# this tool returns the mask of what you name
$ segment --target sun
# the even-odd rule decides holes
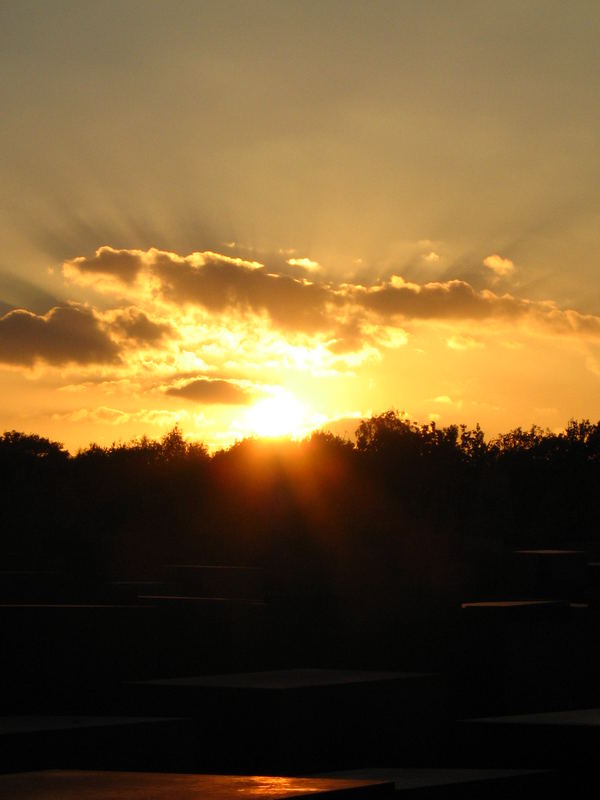
[[[298,437],[304,435],[308,423],[306,408],[290,392],[282,391],[257,403],[248,410],[245,421],[245,426],[250,434],[265,438]]]

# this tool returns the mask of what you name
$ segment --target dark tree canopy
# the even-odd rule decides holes
[[[151,573],[161,564],[188,561],[256,564],[268,569],[280,585],[307,581],[317,592],[317,587],[370,585],[368,592],[383,593],[387,583],[435,587],[457,580],[470,551],[509,546],[562,544],[571,540],[595,540],[600,530],[600,513],[595,499],[600,479],[600,423],[571,420],[563,432],[519,428],[488,440],[479,426],[419,424],[392,410],[359,422],[354,443],[320,430],[301,442],[246,439],[211,456],[203,444],[187,440],[178,426],[156,441],[146,437],[105,447],[92,444],[71,457],[61,444],[42,437],[11,431],[0,436],[0,469],[3,522],[2,553],[7,564],[63,568],[92,576]]]

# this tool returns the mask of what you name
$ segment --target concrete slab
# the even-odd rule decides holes
[[[527,597],[557,597],[568,600],[580,600],[586,597],[587,583],[587,557],[585,552],[581,550],[548,548],[526,549],[513,551],[510,567],[510,580],[515,590],[520,591]]]
[[[481,716],[530,712],[566,707],[576,702],[578,685],[575,676],[577,668],[577,654],[581,649],[582,638],[581,629],[581,609],[573,609],[567,601],[548,598],[506,598],[463,603],[461,611],[463,622],[460,651],[462,655],[459,672],[459,684],[463,696],[462,711],[463,716]]]
[[[137,725],[151,723],[162,723],[170,720],[163,717],[134,717],[112,716],[43,716],[27,715],[25,716],[6,716],[0,717],[0,736],[11,736],[17,734],[26,734],[53,731],[70,731],[83,729],[129,725]]]
[[[541,608],[567,608],[569,604],[565,601],[543,599],[545,600],[536,600],[532,599],[516,600],[510,600],[492,600],[469,602],[465,602],[461,604],[461,608],[466,609],[481,609],[485,610],[506,609],[513,609],[517,611],[535,610]]]
[[[391,681],[414,681],[431,677],[428,673],[411,673],[380,671],[317,669],[304,668],[284,670],[215,675],[206,675],[145,681],[144,685],[183,687],[211,687],[283,691],[293,689],[375,683]]]
[[[50,570],[20,569],[22,570],[0,570],[0,597],[3,602],[31,602],[56,600],[67,596],[69,590],[65,586],[65,576],[58,571]]]
[[[148,768],[165,749],[165,741],[177,752],[184,748],[189,737],[186,720],[178,718],[103,716],[28,716],[0,716],[0,772],[61,768],[112,769]]]
[[[218,616],[197,614],[195,610],[178,607],[158,607],[150,603],[143,605],[80,603],[0,604],[0,624],[4,640],[11,643],[3,653],[3,682],[0,688],[0,703],[5,713],[93,713],[111,708],[110,698],[117,693],[122,682],[147,679],[173,674],[187,674],[211,667],[216,672],[222,662],[217,658],[223,653],[228,656],[226,634]],[[84,702],[80,698],[92,698],[99,694],[105,695],[102,703]]]
[[[460,725],[465,744],[465,752],[477,753],[482,763],[512,766],[545,767],[578,767],[589,770],[597,762],[597,754],[600,747],[600,708],[585,708],[550,712],[488,717],[464,720]]]
[[[253,608],[262,608],[266,607],[266,603],[259,600],[225,597],[199,596],[194,595],[152,594],[139,594],[137,597],[140,602],[156,604],[185,605],[197,606],[199,608],[205,607],[211,610],[220,606],[224,608],[233,608],[235,609],[244,607]]]
[[[600,708],[588,708],[549,712],[491,717],[470,720],[474,723],[482,723],[494,725],[506,725],[513,726],[517,725],[534,726],[558,726],[581,727],[591,727],[600,729]]]
[[[254,599],[264,599],[264,573],[261,568],[241,565],[171,565],[176,585],[180,586],[183,594],[195,594],[210,597],[224,597]]]
[[[261,771],[303,771],[365,760],[386,754],[401,743],[404,748],[430,752],[433,740],[443,728],[446,711],[445,686],[438,675],[415,673],[299,668],[287,670],[171,678],[131,684],[131,696],[137,698],[136,712],[148,714],[187,715],[210,730],[212,741],[221,753],[235,753],[245,772],[244,758],[252,754],[251,765],[261,764]]]
[[[317,777],[376,780],[393,782],[396,791],[405,792],[410,790],[437,787],[447,787],[464,784],[478,784],[484,792],[492,783],[496,788],[501,784],[509,789],[527,780],[531,788],[548,780],[551,776],[550,771],[543,770],[447,768],[366,768],[325,773]]]

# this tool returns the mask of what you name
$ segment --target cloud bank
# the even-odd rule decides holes
[[[142,301],[155,300],[180,308],[200,308],[215,314],[231,313],[266,317],[275,328],[285,333],[299,332],[314,335],[320,333],[340,334],[343,325],[361,326],[367,322],[385,325],[424,320],[476,322],[488,321],[521,322],[547,333],[600,337],[600,316],[582,314],[573,309],[563,310],[551,301],[541,302],[485,290],[478,290],[462,279],[415,284],[395,275],[385,281],[366,286],[360,284],[340,283],[290,276],[259,262],[207,252],[184,256],[160,250],[117,250],[102,246],[91,258],[81,257],[65,262],[63,272],[68,281],[93,287],[102,293],[130,293]],[[506,276],[515,269],[512,261],[493,254],[483,261],[497,276]],[[312,265],[311,259],[295,259],[295,263]]]
[[[66,282],[87,288],[89,300],[102,297],[103,310],[75,303],[56,306],[43,315],[24,309],[12,309],[0,317],[0,362],[13,366],[112,365],[130,373],[211,373],[209,377],[170,385],[167,395],[205,404],[247,404],[253,397],[242,386],[229,380],[228,371],[237,370],[239,379],[264,366],[333,371],[354,369],[360,363],[381,357],[381,351],[405,347],[415,326],[433,322],[446,328],[439,335],[451,350],[468,350],[484,347],[476,333],[497,326],[547,336],[573,337],[594,342],[600,338],[600,316],[560,308],[551,301],[542,302],[475,288],[464,280],[434,281],[418,284],[397,275],[368,285],[336,282],[315,276],[314,262],[306,258],[294,259],[299,274],[287,274],[289,261],[280,257],[269,263],[206,251],[185,255],[159,250],[115,249],[106,245],[88,257],[80,256],[62,264]],[[509,274],[515,265],[495,254],[484,261],[497,276]]]

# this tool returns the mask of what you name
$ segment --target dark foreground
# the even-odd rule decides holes
[[[335,627],[322,596],[272,597],[266,592],[261,570],[235,565],[170,565],[152,579],[108,581],[92,603],[70,598],[58,572],[4,571],[0,612],[4,642],[0,729],[0,796],[19,798],[198,797],[221,800],[245,794],[275,798],[334,792],[348,794],[400,793],[422,797],[523,797],[541,789],[547,797],[578,797],[600,787],[595,765],[600,737],[600,644],[598,640],[597,567],[593,553],[574,548],[499,552],[497,559],[502,597],[466,597],[457,605],[404,607],[402,613],[382,608],[378,626]]]

